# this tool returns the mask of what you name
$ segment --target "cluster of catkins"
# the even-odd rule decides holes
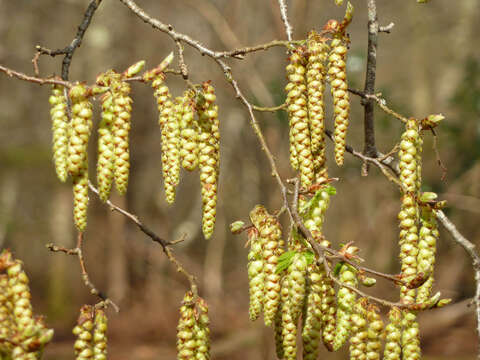
[[[33,315],[30,290],[28,285],[29,281],[27,276],[23,269],[23,263],[19,260],[14,259],[8,250],[3,250],[0,254],[0,359],[34,360],[40,359],[44,348],[52,339],[54,331],[47,328],[42,317],[37,317]]]
[[[95,95],[99,95],[102,109],[98,132],[97,184],[100,198],[104,201],[108,200],[113,181],[120,195],[126,194],[129,175],[129,134],[131,127],[132,100],[130,96],[131,87],[128,80],[137,74],[143,69],[145,62],[141,60],[122,73],[110,70],[98,76],[94,86],[88,87],[82,83],[76,83],[68,91],[59,85],[54,85],[50,97],[53,139],[53,155],[58,178],[63,182],[71,175],[73,181],[74,203],[74,218],[77,228],[81,231],[85,230],[87,222],[88,190],[88,164],[87,147],[92,128],[92,105],[89,99]],[[205,237],[209,238],[213,233],[216,215],[217,187],[219,172],[219,131],[218,108],[214,89],[210,82],[205,82],[194,91],[189,89],[180,97],[173,99],[165,82],[165,75],[163,71],[173,59],[172,53],[157,67],[144,73],[142,80],[151,83],[158,106],[161,133],[162,167],[167,203],[173,203],[175,199],[175,189],[179,182],[180,168],[192,171],[198,166],[200,173],[200,177],[203,206],[202,224]],[[68,120],[68,101],[71,106],[71,121]]]
[[[205,301],[199,297],[194,303],[194,297],[191,291],[188,291],[184,297],[182,306],[180,308],[180,316],[177,328],[177,360],[206,360],[210,359],[210,336],[208,312],[208,307]]]
[[[325,143],[324,134],[325,106],[323,96],[328,78],[333,99],[335,123],[334,129],[335,159],[339,166],[343,165],[347,130],[349,118],[350,107],[346,74],[346,56],[348,48],[348,38],[345,32],[346,28],[351,21],[353,13],[353,6],[348,2],[345,18],[341,23],[335,20],[330,20],[325,27],[323,34],[331,34],[331,39],[321,36],[314,31],[309,32],[306,46],[295,48],[289,58],[289,63],[286,68],[288,83],[285,88],[287,95],[286,102],[289,118],[290,163],[293,168],[299,172],[302,185],[308,187],[317,180],[316,176],[325,166]]]
[[[210,238],[214,230],[216,215],[217,191],[220,162],[220,140],[218,110],[214,88],[209,81],[202,83],[200,91],[189,89],[184,92],[183,96],[172,99],[169,89],[165,82],[165,74],[154,71],[149,71],[143,77],[145,81],[151,81],[158,107],[159,115],[159,123],[161,130],[162,154],[162,169],[167,203],[174,203],[176,192],[176,187],[179,183],[181,167],[191,172],[199,167],[202,199],[202,228],[205,238]]]
[[[90,305],[85,305],[80,309],[80,313],[76,325],[73,330],[73,334],[76,336],[76,340],[74,344],[74,349],[76,360],[107,360],[107,318],[104,309],[101,308],[97,309]]]

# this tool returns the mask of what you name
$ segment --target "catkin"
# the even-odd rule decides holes
[[[197,109],[199,116],[199,134],[198,139],[199,143],[199,160],[200,178],[202,198],[202,227],[203,233],[206,239],[210,238],[213,233],[216,217],[217,191],[220,161],[220,145],[219,143],[220,139],[218,113],[218,107],[215,103],[216,97],[214,89],[210,82],[203,82],[203,99],[197,105]]]
[[[196,322],[193,306],[189,303],[193,300],[193,295],[190,291],[185,294],[183,302],[185,303],[180,308],[180,316],[177,328],[177,360],[190,360],[195,358],[197,343],[195,336],[194,330]]]
[[[402,360],[417,360],[421,359],[421,354],[419,334],[419,328],[415,313],[411,311],[404,311],[403,313],[402,326],[403,324],[402,341]]]
[[[94,352],[93,360],[107,360],[107,318],[104,309],[97,309],[95,312],[95,327],[93,331],[93,354]]]
[[[337,306],[335,336],[332,347],[334,351],[338,350],[346,341],[350,335],[351,331],[351,316],[353,312],[356,298],[356,294],[351,290],[345,287],[341,287],[338,291],[337,298]],[[339,279],[341,282],[354,287],[357,287],[356,270],[351,266],[344,263],[341,267],[339,275]]]
[[[88,192],[88,171],[86,170],[81,173],[81,174],[73,176],[73,185],[74,207],[74,221],[76,226],[78,230],[82,232],[86,229],[87,221],[87,212],[89,199]]]
[[[374,305],[372,304],[367,307],[367,319],[369,323],[367,332],[368,334],[368,340],[366,346],[367,353],[366,354],[366,358],[369,360],[380,360],[380,353],[382,345],[381,340],[384,325],[378,312],[380,310]]]
[[[290,314],[294,322],[296,323],[303,308],[306,294],[307,259],[303,253],[296,253],[293,257],[292,262],[288,268],[288,271],[286,277],[287,281],[286,285],[288,286],[289,290]]]
[[[264,264],[262,250],[262,244],[258,235],[258,231],[256,228],[249,230],[248,235],[251,247],[248,256],[248,267],[249,289],[250,298],[249,311],[250,320],[253,321],[258,318],[263,308],[265,275],[263,271]]]
[[[200,313],[198,316],[198,320],[194,327],[196,343],[196,360],[206,360],[210,359],[210,332],[209,328],[208,307],[206,302],[201,298],[199,298],[198,303],[198,308]]]
[[[313,158],[311,150],[310,131],[309,127],[307,97],[307,91],[305,77],[306,69],[304,63],[305,60],[300,50],[296,50],[290,57],[290,63],[286,66],[287,77],[289,82],[286,87],[287,97],[286,101],[288,108],[290,128],[290,147],[294,146],[295,152],[290,154],[293,168],[297,163],[300,174],[300,179],[303,186],[308,187],[313,183],[314,177]],[[293,161],[292,157],[297,159]]]
[[[84,305],[80,310],[80,314],[77,321],[77,325],[73,328],[73,333],[76,337],[76,340],[74,344],[74,348],[76,360],[85,360],[94,359],[93,341],[93,337],[92,332],[94,328],[93,310],[92,306],[88,305]]]
[[[401,356],[402,325],[401,323],[402,317],[401,311],[398,308],[394,307],[390,310],[388,317],[390,322],[385,329],[385,334],[386,340],[384,352],[384,360],[400,360]]]
[[[329,50],[329,46],[323,39],[319,39],[318,35],[315,31],[309,32],[307,47],[308,59],[306,69],[306,79],[308,98],[308,114],[311,137],[311,149],[313,158],[315,174],[326,170],[325,145],[324,130],[325,106],[323,96],[325,90],[326,74],[326,69],[325,64]]]
[[[88,92],[86,86],[78,83],[71,88],[69,94],[72,101],[72,111],[71,132],[69,140],[68,153],[68,165],[69,173],[73,176],[79,175],[86,171],[88,166],[87,151],[88,142],[92,127],[92,106],[87,98]]]
[[[333,343],[335,338],[337,305],[336,300],[336,295],[333,280],[329,276],[325,276],[321,284],[321,290],[322,294],[321,301],[322,325],[322,339],[324,344],[329,351],[333,351]],[[330,243],[326,240],[321,242],[322,246],[330,247]]]
[[[12,292],[10,287],[8,283],[8,276],[5,274],[0,274],[0,339],[9,339],[13,335],[15,327],[13,316]],[[8,354],[12,351],[13,346],[8,342],[0,342],[0,358],[6,358]]]
[[[369,301],[365,298],[360,298],[356,303],[354,308],[354,312],[351,317],[352,327],[352,335],[349,341],[350,343],[349,350],[350,356],[350,360],[365,360],[367,352],[367,341],[368,337],[367,324],[367,302]]]
[[[350,105],[349,100],[348,88],[346,70],[347,41],[343,33],[336,33],[331,41],[330,48],[331,48],[328,59],[328,73],[330,81],[331,92],[333,97],[335,122],[334,129],[335,159],[339,166],[343,166],[346,141],[346,137],[349,120]]]
[[[320,267],[316,264],[311,263],[308,267],[308,279],[307,295],[304,309],[302,333],[303,351],[303,360],[314,360],[318,358],[319,343],[321,335],[322,319],[321,306],[322,286],[322,282],[326,274],[323,266]]]
[[[294,319],[291,314],[291,305],[289,293],[290,293],[288,285],[285,278],[282,282],[281,291],[281,306],[280,310],[281,314],[282,322],[281,326],[282,330],[282,340],[284,359],[287,360],[296,360],[297,356],[297,340],[296,342],[297,334],[297,323]]]
[[[181,111],[182,115],[180,122],[181,134],[181,140],[180,155],[182,167],[189,171],[192,171],[198,166],[198,121],[195,119],[193,99],[195,94],[192,90],[186,90],[180,103],[182,107]]]
[[[50,112],[52,121],[53,145],[53,155],[57,177],[63,182],[66,181],[68,174],[67,167],[68,141],[68,127],[69,127],[67,115],[67,102],[64,93],[64,88],[59,85],[53,85],[52,92],[49,101],[51,105],[51,109]]]

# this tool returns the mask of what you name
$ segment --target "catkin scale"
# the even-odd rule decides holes
[[[200,177],[202,200],[202,227],[203,233],[206,239],[210,238],[213,233],[216,217],[217,190],[220,164],[220,148],[219,143],[220,139],[218,113],[218,107],[215,103],[216,98],[213,86],[208,82],[203,82],[203,99],[197,102],[197,111],[199,115],[199,124],[198,147],[199,155],[198,164],[200,171]]]
[[[328,73],[330,81],[330,86],[334,104],[334,113],[335,121],[334,132],[335,158],[336,162],[339,166],[343,166],[346,141],[346,137],[349,120],[350,107],[346,71],[346,62],[347,46],[345,37],[342,33],[335,34],[330,44],[330,51],[328,59]]]
[[[63,182],[65,182],[68,175],[67,166],[68,144],[68,127],[69,127],[67,115],[67,102],[64,93],[63,87],[59,85],[53,85],[52,92],[49,101],[51,105],[51,109],[50,112],[52,121],[53,155],[57,177]]]

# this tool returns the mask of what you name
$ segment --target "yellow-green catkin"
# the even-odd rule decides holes
[[[204,299],[199,298],[198,303],[198,311],[199,309],[198,320],[194,327],[195,338],[196,342],[196,349],[195,360],[206,360],[210,359],[210,331],[209,327],[208,306]]]
[[[380,360],[380,353],[382,346],[382,334],[384,326],[382,319],[378,312],[379,312],[378,308],[374,305],[370,304],[367,309],[368,331],[367,329],[368,336],[368,340],[366,346],[367,353],[365,357],[369,360]]]
[[[386,360],[400,360],[401,356],[402,324],[401,326],[402,315],[401,311],[397,307],[393,307],[390,311],[388,315],[389,319],[389,323],[385,329],[385,336],[386,340],[385,345],[384,354],[383,358]]]
[[[87,360],[94,359],[93,339],[94,319],[94,310],[92,306],[88,305],[84,305],[80,310],[80,314],[78,318],[77,323],[72,332],[76,336],[76,340],[74,344],[74,349],[76,360]]]
[[[95,321],[94,325],[95,325],[93,332],[93,354],[94,352],[93,360],[107,360],[107,323],[108,321],[104,309],[97,309],[95,312]]]
[[[321,304],[322,288],[322,282],[326,274],[322,265],[321,267],[314,263],[313,263],[308,266],[307,289],[307,295],[304,308],[302,333],[303,351],[303,360],[316,360],[318,356],[319,346],[321,334],[322,322]]]
[[[309,230],[314,238],[321,241],[322,235],[322,229],[326,212],[328,208],[330,200],[330,195],[326,189],[319,189],[315,194],[305,205],[305,206],[300,209],[305,225]]]
[[[308,57],[306,69],[306,78],[308,98],[308,114],[311,138],[311,149],[313,158],[315,174],[326,170],[325,144],[324,131],[325,127],[324,123],[325,113],[325,107],[323,95],[325,90],[326,74],[326,68],[325,64],[329,50],[329,46],[314,30],[309,33],[307,44],[307,51]]]
[[[189,171],[193,171],[198,165],[198,121],[195,119],[194,106],[193,102],[195,94],[192,90],[185,91],[181,101],[182,108],[181,110],[182,116],[180,120],[181,136],[180,153],[181,163],[183,168]]]
[[[302,253],[296,253],[293,257],[292,262],[288,268],[286,277],[287,281],[286,285],[288,286],[289,290],[290,314],[296,323],[304,306],[306,295],[306,291],[307,261],[305,255]]]
[[[162,153],[161,157],[162,163],[162,169],[166,199],[169,204],[174,203],[176,192],[176,185],[174,176],[172,176],[173,170],[171,165],[177,163],[179,154],[178,149],[175,152],[175,142],[172,134],[168,134],[169,122],[177,121],[174,112],[173,104],[168,87],[164,82],[165,76],[161,73],[152,78],[152,86],[154,89],[154,95],[156,99],[159,113],[159,124],[161,132],[161,147]],[[172,147],[174,151],[169,151]]]
[[[195,359],[195,357],[197,346],[197,339],[196,341],[194,330],[196,323],[195,315],[193,306],[191,303],[193,295],[190,291],[185,294],[183,302],[184,303],[180,308],[180,316],[177,328],[177,360],[188,360]]]
[[[360,298],[356,303],[354,308],[354,312],[351,317],[352,327],[352,335],[349,341],[350,343],[349,350],[350,356],[350,360],[367,360],[367,341],[368,337],[367,324],[367,304],[368,300],[365,298]]]
[[[321,299],[322,327],[322,339],[324,344],[329,351],[333,351],[333,345],[335,337],[336,325],[336,316],[337,310],[336,295],[333,280],[328,276],[324,276],[322,280],[321,287],[322,296]],[[320,243],[326,247],[330,247],[330,243],[326,240],[325,240]]]
[[[88,193],[88,170],[78,175],[73,175],[73,185],[74,207],[74,221],[76,226],[78,230],[82,232],[86,229],[87,221],[87,214],[89,198]]]
[[[68,167],[69,173],[73,176],[79,175],[87,170],[88,166],[87,148],[88,142],[92,127],[92,106],[87,97],[88,91],[84,84],[77,83],[70,89],[69,94],[72,101],[72,111],[71,132],[69,140],[68,153]]]
[[[283,252],[283,244],[281,227],[277,219],[269,214],[265,208],[261,205],[257,205],[250,213],[250,217],[253,223],[258,230],[261,243],[262,243],[263,269],[265,278],[264,287],[264,321],[266,326],[271,326],[280,303],[280,298],[281,284],[280,286],[281,276],[276,272],[279,257]]]
[[[197,104],[197,109],[199,116],[199,134],[198,138],[199,152],[199,161],[200,177],[202,200],[202,228],[204,236],[207,239],[211,237],[213,233],[215,225],[218,182],[220,163],[220,135],[219,130],[218,107],[216,104],[216,97],[214,89],[210,82],[205,82],[202,84],[203,90],[203,98]]]
[[[265,275],[263,269],[264,265],[262,249],[262,244],[258,235],[258,230],[254,228],[248,231],[248,236],[250,243],[250,250],[248,254],[248,267],[249,289],[250,300],[249,307],[249,316],[251,321],[257,320],[263,308],[264,294],[264,287]]]
[[[427,301],[430,296],[433,285],[434,279],[433,271],[435,262],[436,247],[436,243],[439,236],[438,227],[435,215],[434,210],[426,205],[421,210],[421,223],[422,223],[419,234],[419,244],[418,242],[419,251],[417,259],[418,264],[417,271],[423,273],[428,279],[417,289],[417,303],[421,303]]]
[[[283,359],[284,357],[283,338],[283,334],[284,330],[283,327],[283,311],[282,313],[283,307],[283,300],[281,299],[280,301],[279,308],[275,316],[274,323],[275,346],[276,354],[278,359]]]
[[[338,350],[346,341],[350,335],[352,326],[351,321],[351,316],[353,312],[356,299],[356,293],[345,287],[340,287],[337,294],[337,302],[336,323],[335,336],[332,347],[334,351]],[[351,266],[345,263],[340,267],[339,280],[343,283],[357,288],[357,283],[356,270]]]
[[[307,91],[305,75],[306,71],[303,50],[297,49],[290,57],[290,61],[286,68],[287,77],[289,82],[286,87],[287,95],[286,103],[289,115],[290,139],[290,158],[293,169],[299,168],[301,185],[307,187],[313,183],[314,177],[313,157],[312,155],[308,114]]]
[[[402,324],[403,328],[402,337],[402,360],[417,360],[421,359],[421,353],[419,333],[419,326],[417,321],[415,312],[411,311],[404,311],[403,314]]]
[[[330,86],[334,104],[334,115],[335,119],[334,130],[335,158],[336,162],[339,166],[343,166],[346,142],[346,138],[349,121],[350,106],[346,70],[347,40],[344,34],[341,32],[334,35],[330,45],[330,51],[328,59],[328,73],[330,81]]]
[[[64,87],[59,85],[54,85],[49,100],[51,107],[50,113],[52,121],[53,145],[53,156],[57,177],[63,182],[65,182],[68,176],[67,165],[68,143],[68,126],[69,128],[67,113],[67,102],[64,93]]]
[[[111,92],[106,92],[101,98],[102,109],[101,120],[98,130],[98,149],[97,172],[97,181],[100,199],[104,201],[108,200],[114,176],[114,166],[115,152],[114,139],[112,129],[114,117],[113,106],[113,97]]]
[[[6,274],[0,273],[0,339],[10,339],[14,333],[15,326],[13,316],[12,292],[10,287],[8,283],[8,277]],[[10,354],[13,348],[12,344],[7,341],[3,342],[0,342],[0,358],[4,358],[8,359],[8,354]]]
[[[132,100],[129,95],[131,90],[129,83],[119,80],[112,82],[111,86],[113,94],[113,105],[114,117],[112,130],[114,145],[114,177],[117,190],[122,196],[126,193],[128,185],[130,163],[129,146],[129,134],[131,127],[131,122]]]
[[[286,360],[296,360],[297,356],[297,321],[295,321],[291,313],[291,305],[289,293],[291,293],[285,277],[283,282],[282,280],[281,291],[281,306],[280,310],[282,322],[281,324],[282,334],[282,342],[283,358]],[[277,352],[278,354],[278,347]]]

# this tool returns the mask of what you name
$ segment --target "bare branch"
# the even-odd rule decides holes
[[[287,38],[290,42],[292,39],[292,27],[290,23],[289,22],[287,12],[287,7],[285,1],[286,0],[278,0],[278,4],[279,4],[282,21],[284,22],[285,29],[287,37]]]
[[[17,71],[8,68],[4,66],[0,65],[0,72],[4,72],[7,76],[11,77],[15,77],[21,80],[28,81],[34,83],[41,84],[39,85],[48,84],[57,84],[69,88],[72,86],[69,82],[53,78],[45,78],[33,77]]]

